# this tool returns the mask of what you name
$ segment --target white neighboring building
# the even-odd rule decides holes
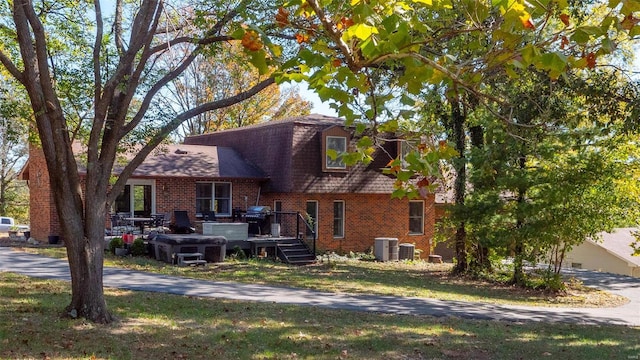
[[[589,239],[585,240],[581,245],[575,247],[566,255],[564,263],[567,267],[579,268],[630,276],[640,278],[640,256],[632,256],[633,248],[629,245],[635,241],[634,232],[640,231],[638,228],[620,228],[611,233],[601,233],[601,239],[597,241]]]

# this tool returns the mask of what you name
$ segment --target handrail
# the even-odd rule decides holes
[[[312,233],[313,237],[313,255],[317,257],[316,250],[316,244],[317,236],[315,229],[311,227],[311,226],[307,221],[302,215],[300,212],[297,212],[297,230],[298,234],[300,234],[299,229],[299,225],[298,227],[299,220],[302,220],[308,230]]]
[[[305,231],[309,230],[313,236],[313,251],[314,257],[316,254],[316,248],[317,234],[315,230],[307,221],[302,215],[299,211],[295,212],[283,211],[272,211],[272,214],[281,215],[296,215],[296,238],[302,240],[301,236],[300,225],[300,220],[305,226]]]

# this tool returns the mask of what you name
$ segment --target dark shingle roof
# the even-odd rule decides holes
[[[334,126],[344,126],[344,119],[319,115],[306,116],[274,121],[250,126],[186,138],[186,144],[213,145],[232,147],[241,153],[244,157],[264,170],[270,177],[264,192],[346,193],[392,193],[394,180],[383,174],[380,169],[388,163],[391,154],[396,154],[395,142],[385,143],[386,152],[379,148],[374,157],[374,163],[367,165],[359,164],[342,173],[322,172],[322,164],[321,133]]]
[[[180,145],[161,145],[146,158],[141,165],[137,167],[132,176],[137,177],[157,178],[164,177],[215,178],[238,179],[267,179],[268,177],[261,169],[242,158],[240,154],[232,148],[215,146]],[[115,165],[113,173],[118,175],[123,167]],[[78,166],[81,173],[86,172],[82,164]],[[131,157],[133,155],[125,155],[124,158]],[[82,151],[79,146],[75,151]]]

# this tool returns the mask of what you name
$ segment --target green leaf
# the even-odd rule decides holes
[[[338,154],[336,150],[332,149],[326,149],[326,154],[331,160],[335,160],[337,159],[339,154]]]
[[[398,130],[399,126],[398,121],[394,119],[395,120],[390,120],[383,123],[378,127],[381,132],[394,133]]]
[[[361,40],[365,40],[369,38],[374,34],[378,34],[378,29],[372,26],[363,23],[359,23],[352,26],[344,33],[343,37],[346,37],[346,40],[349,40],[354,37]]]
[[[253,51],[249,52],[249,54],[251,58],[251,62],[258,70],[261,75],[267,74],[269,72],[269,68],[267,62],[266,53],[262,50],[258,51]]]
[[[406,191],[403,189],[399,188],[394,190],[391,196],[392,199],[401,199],[405,197],[406,195]]]
[[[245,33],[245,30],[242,28],[238,28],[240,29],[236,29],[231,35],[232,38],[237,39],[242,39]]]
[[[607,37],[602,41],[601,46],[602,51],[606,54],[610,54],[611,53],[616,49],[616,45],[615,44],[611,39]]]
[[[529,45],[524,48],[523,48],[521,52],[522,60],[522,64],[526,67],[532,64],[537,56],[538,56],[539,51],[536,47],[532,45]]]
[[[373,140],[368,136],[364,136],[357,142],[357,146],[360,148],[367,148],[373,146]]]
[[[405,182],[409,180],[410,180],[413,175],[413,172],[411,171],[400,171],[397,175],[398,180],[405,181]]]
[[[571,37],[572,40],[580,44],[585,44],[593,37],[598,37],[607,33],[599,27],[593,26],[583,26],[575,29],[574,33]]]
[[[627,15],[640,11],[640,1],[634,0],[624,0],[623,3],[621,10],[621,13],[626,16]]]
[[[540,58],[540,64],[542,68],[547,70],[561,73],[565,71],[567,63],[567,59],[565,55],[557,52],[553,52],[551,53],[547,53],[543,54]]]

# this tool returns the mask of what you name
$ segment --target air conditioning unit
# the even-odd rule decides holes
[[[399,260],[414,260],[415,249],[415,245],[411,244],[400,244],[399,247]]]
[[[374,254],[377,260],[382,261],[396,261],[399,259],[398,254],[398,238],[379,237],[381,238],[375,238],[374,249]]]

